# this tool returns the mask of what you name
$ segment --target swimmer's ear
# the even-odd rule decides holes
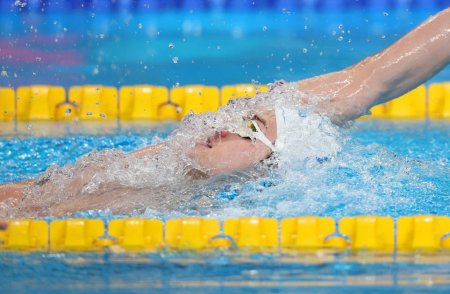
[[[190,177],[193,180],[195,180],[206,179],[210,177],[204,172],[200,170],[194,168],[190,168],[186,173],[186,176]]]

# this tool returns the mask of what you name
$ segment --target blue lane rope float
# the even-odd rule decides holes
[[[407,9],[438,9],[447,7],[449,3],[447,0],[417,0],[413,1],[393,0],[369,0],[365,1],[351,0],[312,0],[308,1],[288,0],[229,0],[225,1],[215,0],[118,0],[114,1],[96,0],[62,0],[58,1],[48,0],[29,0],[25,1],[7,0],[0,0],[0,12],[7,12],[18,11],[23,13],[36,12],[60,12],[78,10],[83,10],[99,12],[134,11],[156,11],[180,9],[189,10],[223,10],[246,11],[266,9],[278,9],[301,10],[301,9],[326,11],[330,10],[367,9],[394,9],[398,8]]]

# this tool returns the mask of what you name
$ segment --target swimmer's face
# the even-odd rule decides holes
[[[220,131],[213,136],[209,137],[206,142],[197,143],[193,152],[193,156],[201,167],[211,176],[217,175],[249,167],[254,164],[269,157],[271,153],[270,149],[258,140],[254,141],[247,138],[243,138],[237,134],[226,131]],[[260,128],[271,141],[275,141],[276,133],[275,119],[274,114],[271,112],[256,116],[255,118]]]

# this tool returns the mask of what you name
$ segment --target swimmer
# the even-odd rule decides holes
[[[353,65],[340,71],[318,76],[297,82],[294,86],[307,95],[300,95],[298,105],[307,105],[314,104],[314,111],[328,118],[337,125],[343,125],[367,113],[371,107],[389,101],[406,93],[424,82],[450,63],[450,8],[431,17],[388,48]],[[270,157],[272,153],[276,152],[283,148],[287,127],[299,121],[299,112],[294,109],[284,107],[282,100],[271,109],[264,108],[256,109],[251,116],[243,119],[242,126],[233,130],[216,130],[213,135],[204,140],[198,140],[184,153],[196,163],[185,171],[187,178],[195,179],[213,177],[250,167]],[[49,183],[52,173],[48,171],[47,175],[38,179],[0,185],[0,203],[24,199],[27,190],[37,187],[44,189]],[[73,188],[74,194],[81,193],[82,189],[105,167],[92,165],[71,176],[69,185]],[[86,204],[81,201],[71,201],[62,211],[74,211],[101,206],[100,202],[112,204],[110,191],[106,188],[102,191],[103,198],[96,198],[95,203]],[[171,147],[166,142],[131,152],[137,161],[154,157]],[[115,200],[125,202],[127,193],[119,186],[109,188],[115,191]],[[308,97],[325,97],[318,101],[313,101]],[[276,83],[274,88],[282,86]]]

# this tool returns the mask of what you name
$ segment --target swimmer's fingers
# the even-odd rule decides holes
[[[13,198],[14,199],[21,199],[24,195],[24,189],[27,185],[28,187],[28,182],[25,182],[21,183],[9,183],[1,185],[0,186],[0,202],[4,202],[5,200]]]

